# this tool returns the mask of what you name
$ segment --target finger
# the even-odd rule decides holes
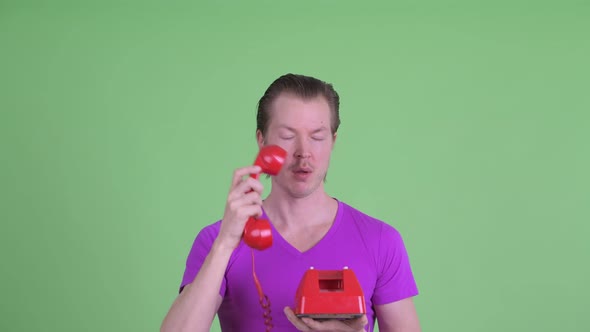
[[[254,191],[261,195],[263,194],[264,188],[261,182],[258,180],[250,178],[246,178],[239,183],[234,187],[231,190],[228,196],[228,201],[231,201],[241,197],[245,194]]]
[[[250,192],[245,194],[238,200],[242,201],[244,205],[262,205],[263,201],[261,196],[259,193],[255,192]]]
[[[328,321],[322,322],[317,321],[308,317],[303,317],[302,320],[307,326],[313,330],[324,331],[331,329],[335,329],[335,326],[329,326],[334,324],[329,324],[327,323],[332,323],[332,321]]]
[[[363,321],[363,317],[345,321],[336,320],[318,321],[308,318],[303,318],[303,320],[312,330],[323,331],[344,331],[355,332],[360,330],[364,331],[364,327],[367,323],[361,324]]]
[[[365,326],[368,322],[366,315],[362,315],[362,316],[357,318],[344,321],[342,322],[356,330],[366,327]]]
[[[300,331],[302,331],[307,332],[312,331],[309,326],[308,326],[299,318],[295,315],[291,308],[285,306],[284,311],[284,312],[288,320]]]
[[[243,194],[239,196],[232,194],[236,198],[230,198],[227,203],[230,211],[235,211],[233,212],[239,213],[242,207],[255,205],[256,206],[262,206],[263,202],[260,194],[256,192],[248,192],[250,193]]]
[[[368,320],[365,313],[364,315],[363,313],[362,317],[358,318],[358,322],[357,322],[359,327],[363,327],[363,328],[368,324]]]
[[[262,194],[264,187],[262,183],[257,179],[254,179],[249,177],[242,180],[238,186],[236,186],[236,191],[238,188],[244,193],[254,191],[259,192],[257,193]]]
[[[255,192],[250,192],[252,193],[245,194],[229,202],[228,203],[229,210],[239,214],[240,210],[244,207],[257,206],[262,206],[262,199],[259,194]]]
[[[231,185],[232,188],[236,186],[241,181],[244,176],[254,174],[259,174],[261,171],[261,167],[256,165],[252,165],[254,166],[249,166],[241,168],[236,169],[234,172]]]
[[[242,220],[245,222],[251,216],[257,218],[259,218],[262,214],[262,209],[260,205],[247,205],[242,207],[237,215],[238,220]]]

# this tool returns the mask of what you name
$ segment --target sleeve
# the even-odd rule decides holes
[[[219,227],[218,223],[204,228],[199,232],[194,241],[186,261],[186,265],[181,284],[179,289],[179,293],[182,292],[183,288],[194,280],[211,249],[213,243],[219,232]],[[223,298],[226,288],[226,280],[224,276],[220,290],[220,294]]]
[[[418,295],[418,290],[410,264],[408,255],[401,234],[394,228],[384,222],[380,233],[378,257],[377,258],[379,272],[373,297],[373,304],[378,305],[385,304],[398,301],[413,296]]]

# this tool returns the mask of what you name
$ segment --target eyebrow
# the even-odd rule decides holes
[[[322,126],[322,127],[315,129],[311,132],[313,134],[321,132],[328,130],[329,129],[325,126]],[[298,131],[297,130],[293,128],[286,125],[279,125],[279,128],[287,129],[288,130],[294,132]]]

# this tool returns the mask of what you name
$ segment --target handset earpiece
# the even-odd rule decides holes
[[[272,245],[272,233],[270,223],[267,219],[259,219],[252,216],[247,220],[244,230],[243,238],[245,243],[249,246],[255,249],[262,250],[266,249]],[[261,173],[269,174],[273,176],[279,173],[286,159],[286,151],[277,145],[268,145],[261,148],[253,164],[261,167]],[[259,174],[252,174],[251,177],[257,179],[259,178]]]

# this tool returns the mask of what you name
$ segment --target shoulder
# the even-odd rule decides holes
[[[221,220],[218,221],[210,224],[202,228],[197,234],[197,240],[198,238],[209,239],[215,239],[219,233],[221,225]]]
[[[338,202],[342,210],[342,216],[343,222],[358,228],[359,231],[368,232],[373,235],[383,235],[384,232],[386,236],[399,236],[399,233],[397,229],[389,223],[363,212],[356,208],[341,201]]]
[[[345,203],[339,202],[342,209],[342,222],[343,228],[347,230],[349,236],[355,236],[360,238],[366,248],[376,256],[380,256],[389,251],[399,252],[404,250],[404,242],[400,231],[391,224],[361,211],[360,210]]]
[[[207,225],[199,230],[196,235],[193,242],[192,246],[191,251],[195,251],[197,250],[204,251],[208,252],[219,233],[221,224],[220,220],[216,222]]]

